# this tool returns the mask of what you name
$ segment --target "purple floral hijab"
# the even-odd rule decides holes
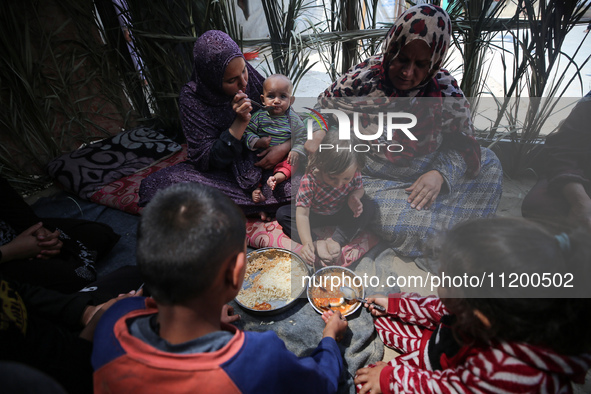
[[[211,30],[202,34],[197,40],[194,47],[194,69],[190,81],[182,88],[180,96],[180,114],[182,127],[188,144],[188,158],[195,164],[197,168],[205,171],[209,169],[209,156],[212,146],[219,137],[223,131],[227,130],[237,116],[231,106],[232,97],[226,95],[222,89],[223,75],[230,61],[237,57],[244,57],[239,47],[225,32],[215,30]],[[259,102],[262,91],[262,86],[264,79],[251,65],[246,62],[249,78],[245,92],[250,99]]]

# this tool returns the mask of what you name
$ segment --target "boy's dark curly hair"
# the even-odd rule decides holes
[[[498,274],[514,272],[529,275],[546,272],[555,273],[571,272],[573,276],[573,286],[589,288],[589,284],[583,282],[589,277],[589,264],[591,260],[591,237],[587,231],[580,229],[569,235],[570,247],[562,247],[556,237],[539,224],[519,218],[475,219],[459,224],[441,238],[437,253],[441,266],[441,272],[451,276],[475,275],[479,277],[492,274],[497,280],[497,285],[485,290],[455,287],[441,289],[442,300],[449,311],[457,317],[453,329],[457,339],[464,344],[483,345],[496,340],[526,343],[551,349],[562,354],[573,355],[591,351],[591,298],[562,298],[564,289],[549,289],[540,296],[539,288],[534,290],[538,293],[528,293],[528,290],[507,288],[507,276],[504,289],[498,280]],[[485,325],[475,314],[476,309],[489,319],[490,326]],[[527,298],[528,294],[535,294],[537,298]]]

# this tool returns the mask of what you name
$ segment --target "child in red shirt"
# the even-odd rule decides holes
[[[590,246],[589,233],[582,231],[555,236],[538,224],[518,218],[476,219],[461,223],[444,236],[436,257],[441,263],[440,276],[472,278],[464,285],[456,284],[438,288],[441,298],[408,293],[394,294],[387,297],[368,297],[368,303],[374,302],[388,309],[383,313],[366,303],[375,319],[376,331],[385,344],[400,351],[401,355],[387,363],[381,362],[358,370],[354,381],[359,393],[415,393],[419,394],[446,393],[452,394],[485,393],[572,393],[572,382],[582,383],[591,365],[590,301],[588,287]],[[572,275],[572,288],[559,286],[568,276]],[[519,287],[507,280],[515,274],[520,278]],[[525,286],[525,277],[532,279],[529,286]],[[502,285],[500,277],[503,273],[506,280]],[[475,279],[482,279],[481,286]]]

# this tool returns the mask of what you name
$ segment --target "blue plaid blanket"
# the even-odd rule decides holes
[[[378,207],[377,219],[372,223],[372,230],[388,242],[391,248],[398,254],[414,258],[422,256],[427,241],[437,232],[451,228],[456,224],[467,219],[493,216],[496,212],[502,192],[502,170],[500,162],[494,153],[488,149],[482,148],[481,172],[475,179],[469,179],[464,176],[466,165],[459,153],[450,150],[444,151],[440,150],[413,160],[408,167],[398,167],[389,162],[368,157],[363,173],[363,182],[365,191],[375,202]],[[438,170],[444,177],[445,183],[435,203],[427,210],[416,211],[407,201],[408,195],[405,191],[419,176],[433,169]]]

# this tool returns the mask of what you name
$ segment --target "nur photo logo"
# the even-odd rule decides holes
[[[356,140],[365,141],[369,143],[362,143],[352,144],[346,147],[338,146],[331,144],[319,144],[319,151],[332,149],[343,150],[345,149],[357,152],[368,152],[373,149],[377,151],[386,150],[389,152],[402,152],[404,148],[400,143],[393,140],[394,131],[399,130],[409,139],[413,141],[419,140],[409,130],[417,124],[417,120],[416,116],[410,113],[402,112],[379,112],[375,115],[378,119],[375,125],[375,131],[368,131],[367,129],[361,132],[359,126],[360,112],[349,112],[333,109],[321,109],[319,111],[306,107],[311,112],[307,124],[307,139],[313,139],[314,123],[322,130],[329,131],[328,123],[322,114],[329,114],[334,116],[338,123],[338,140],[352,141],[351,126]],[[376,142],[379,141],[384,141],[384,136],[386,142]],[[373,144],[368,142],[373,140]]]

